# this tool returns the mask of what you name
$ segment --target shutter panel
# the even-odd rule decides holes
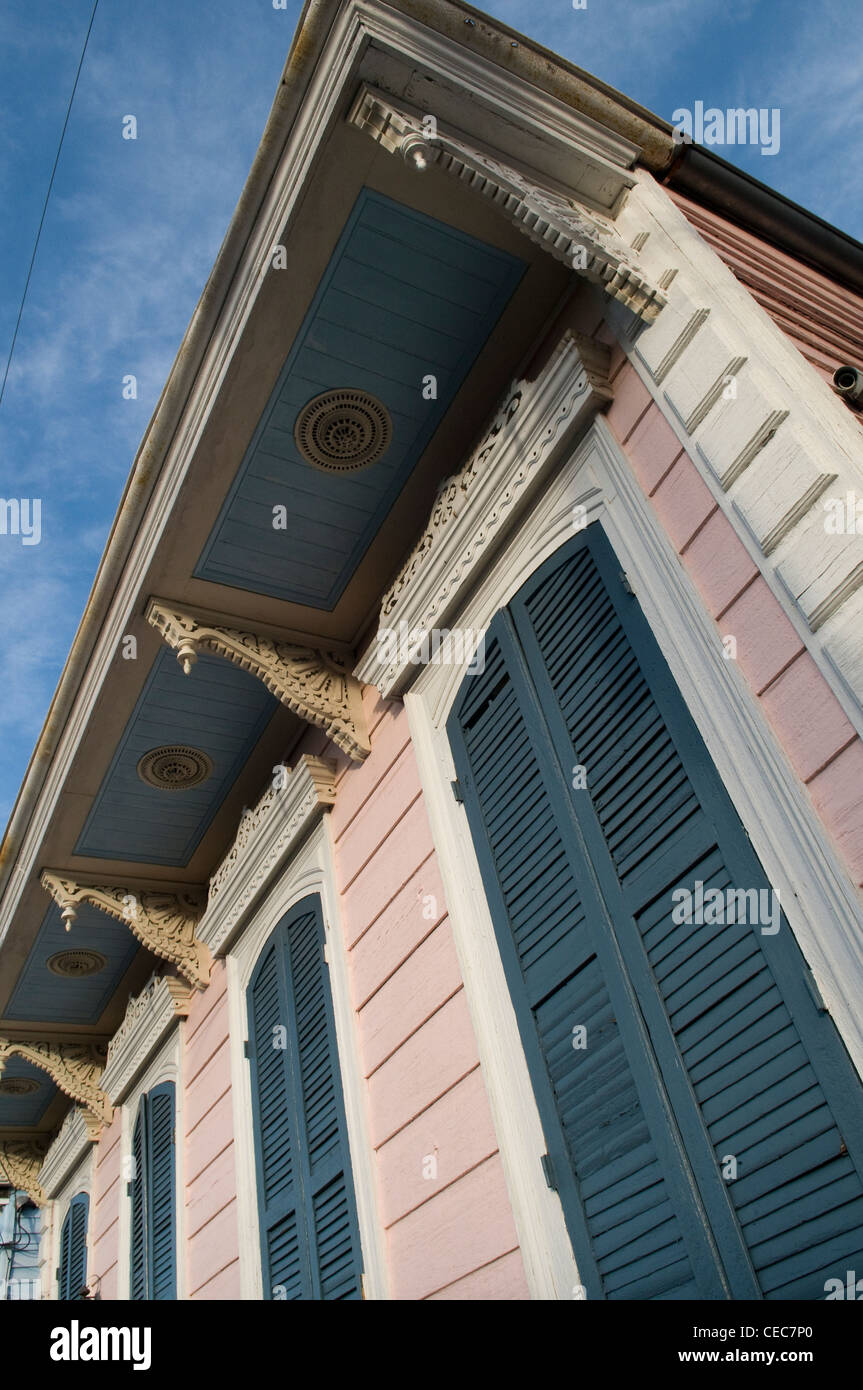
[[[641,1092],[653,1103],[649,1075],[639,1088],[619,1023],[628,1006],[610,999],[605,962],[600,959],[599,918],[564,828],[566,814],[533,744],[498,636],[489,636],[484,674],[470,676],[450,730],[465,796],[548,1145],[583,1281],[590,1295],[612,1298],[709,1297],[722,1293],[702,1246],[702,1218],[695,1208],[679,1158],[669,1143],[660,1152],[645,1115]],[[573,1046],[573,1027],[587,1028],[588,1048],[577,1051]],[[661,1111],[657,1106],[653,1129],[662,1136]],[[490,631],[504,639],[503,624],[496,622]],[[638,1051],[639,1039],[633,1034],[629,1051]]]
[[[361,1259],[327,967],[323,959],[324,931],[318,898],[306,898],[287,913],[264,950],[248,989],[261,1225],[266,1296],[294,1299],[359,1299]],[[283,1048],[272,1046],[276,1036],[288,1044]]]
[[[547,761],[546,786],[565,785],[574,763],[587,767],[587,790],[566,790],[567,805],[557,816],[584,851],[580,886],[595,878],[594,908],[619,950],[616,972],[627,981],[648,1031],[659,1080],[673,1116],[670,1131],[684,1151],[718,1250],[718,1261],[733,1297],[824,1298],[824,1281],[863,1249],[863,1188],[861,1184],[860,1083],[829,1017],[819,1015],[805,980],[806,966],[783,917],[777,935],[765,935],[748,920],[700,925],[674,922],[675,892],[703,883],[705,889],[769,891],[769,885],[643,617],[618,580],[619,568],[607,541],[596,525],[541,568],[514,600],[502,628],[513,644],[506,671],[529,728],[541,725],[553,751]],[[561,1038],[546,1041],[547,1066],[563,1069],[557,1093],[569,1095],[602,1061],[602,1040],[595,1033],[578,1067],[561,1047]],[[472,718],[478,695],[470,690],[456,708],[454,746],[471,758]],[[580,1202],[591,1228],[592,1259],[602,1261],[606,1237],[596,1234],[596,1175],[581,1183]],[[485,837],[497,804],[472,762]],[[518,867],[506,914],[513,932],[527,879]],[[600,1142],[595,1113],[578,1111],[580,1143]],[[720,1170],[725,1156],[735,1156],[739,1177],[725,1183]],[[645,1241],[654,1249],[662,1229],[649,1229],[645,1207]],[[602,1272],[603,1294],[615,1297],[612,1281]],[[609,1177],[613,1170],[607,1158],[600,1172]]]
[[[86,1282],[87,1254],[87,1235],[89,1200],[88,1194],[82,1193],[72,1199],[64,1227],[68,1224],[68,1251],[66,1267],[67,1273],[67,1291],[63,1296],[69,1299],[78,1299]]]
[[[130,1300],[145,1300],[148,1295],[147,1259],[147,1227],[145,1153],[145,1137],[147,1122],[147,1096],[141,1096],[133,1132],[132,1148],[131,1209],[130,1276]]]
[[[65,1216],[61,1230],[60,1246],[58,1270],[58,1299],[64,1301],[70,1299],[69,1260],[70,1237],[71,1231],[71,1206]]]
[[[176,1298],[175,1152],[174,1129],[174,1083],[164,1083],[151,1090],[148,1099],[148,1150],[147,1179],[149,1222],[149,1297],[154,1300],[172,1300]]]
[[[278,929],[257,965],[248,990],[252,1089],[254,1110],[260,1223],[263,1250],[264,1296],[271,1299],[276,1289],[279,1297],[292,1300],[311,1297],[305,1262],[301,1257],[301,1247],[304,1243],[302,1218],[298,1210],[299,1196],[294,1183],[293,1157],[294,1145],[291,1105],[292,1093],[286,1045],[287,1029],[283,982],[280,966],[280,943]]]

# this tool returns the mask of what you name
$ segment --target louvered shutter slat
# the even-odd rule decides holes
[[[275,930],[254,971],[248,992],[265,1295],[289,1300],[358,1298],[360,1294],[360,1252],[327,972],[323,956],[323,926],[318,899],[305,899],[290,911]],[[274,1051],[270,1034],[275,1023],[285,1027],[288,1047]]]
[[[507,940],[513,947],[576,1176],[575,1193],[605,1297],[676,1297],[715,1278],[737,1297],[823,1297],[829,1263],[863,1249],[861,1087],[828,1017],[817,1014],[803,978],[805,967],[783,917],[778,937],[766,939],[754,922],[676,923],[671,911],[680,888],[770,890],[719,779],[636,605],[618,583],[619,566],[599,526],[594,526],[538,570],[491,628],[485,675],[467,678],[448,724],[478,852],[490,851],[496,925],[506,960]],[[681,1198],[642,1178],[669,1170],[650,1147],[671,1143],[690,1173],[719,1251],[693,1277],[675,1244]],[[567,1056],[567,1022],[585,1022],[593,1035],[580,1059]],[[651,1033],[646,1070],[632,1047],[640,1012]],[[570,769],[577,763],[587,768],[587,790],[569,790]],[[725,1183],[718,1169],[728,1153],[738,1161],[738,1178]],[[569,917],[559,869],[563,862],[572,870]],[[541,1085],[537,1095],[548,1133],[553,1121]],[[556,875],[553,883],[536,872],[540,844],[544,868]]]

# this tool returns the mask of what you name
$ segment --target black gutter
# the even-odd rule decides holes
[[[679,156],[665,174],[658,176],[663,184],[722,214],[784,251],[853,291],[863,294],[863,244],[849,236],[708,150],[699,146],[682,144]]]

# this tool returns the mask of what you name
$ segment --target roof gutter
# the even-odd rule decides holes
[[[225,236],[138,451],[80,623],[0,846],[0,894],[4,893],[100,631],[199,370],[217,326],[232,280],[338,8],[338,0],[306,0],[258,150]]]
[[[863,294],[863,245],[859,242],[710,151],[699,146],[685,144],[678,147],[678,157],[662,180],[665,185],[720,213],[852,290]]]

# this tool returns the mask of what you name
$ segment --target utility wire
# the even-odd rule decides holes
[[[71,112],[99,1],[95,0],[85,38],[65,116],[59,143],[51,174],[32,253],[26,279],[0,389],[0,406],[2,403],[9,373],[40,239]]]

